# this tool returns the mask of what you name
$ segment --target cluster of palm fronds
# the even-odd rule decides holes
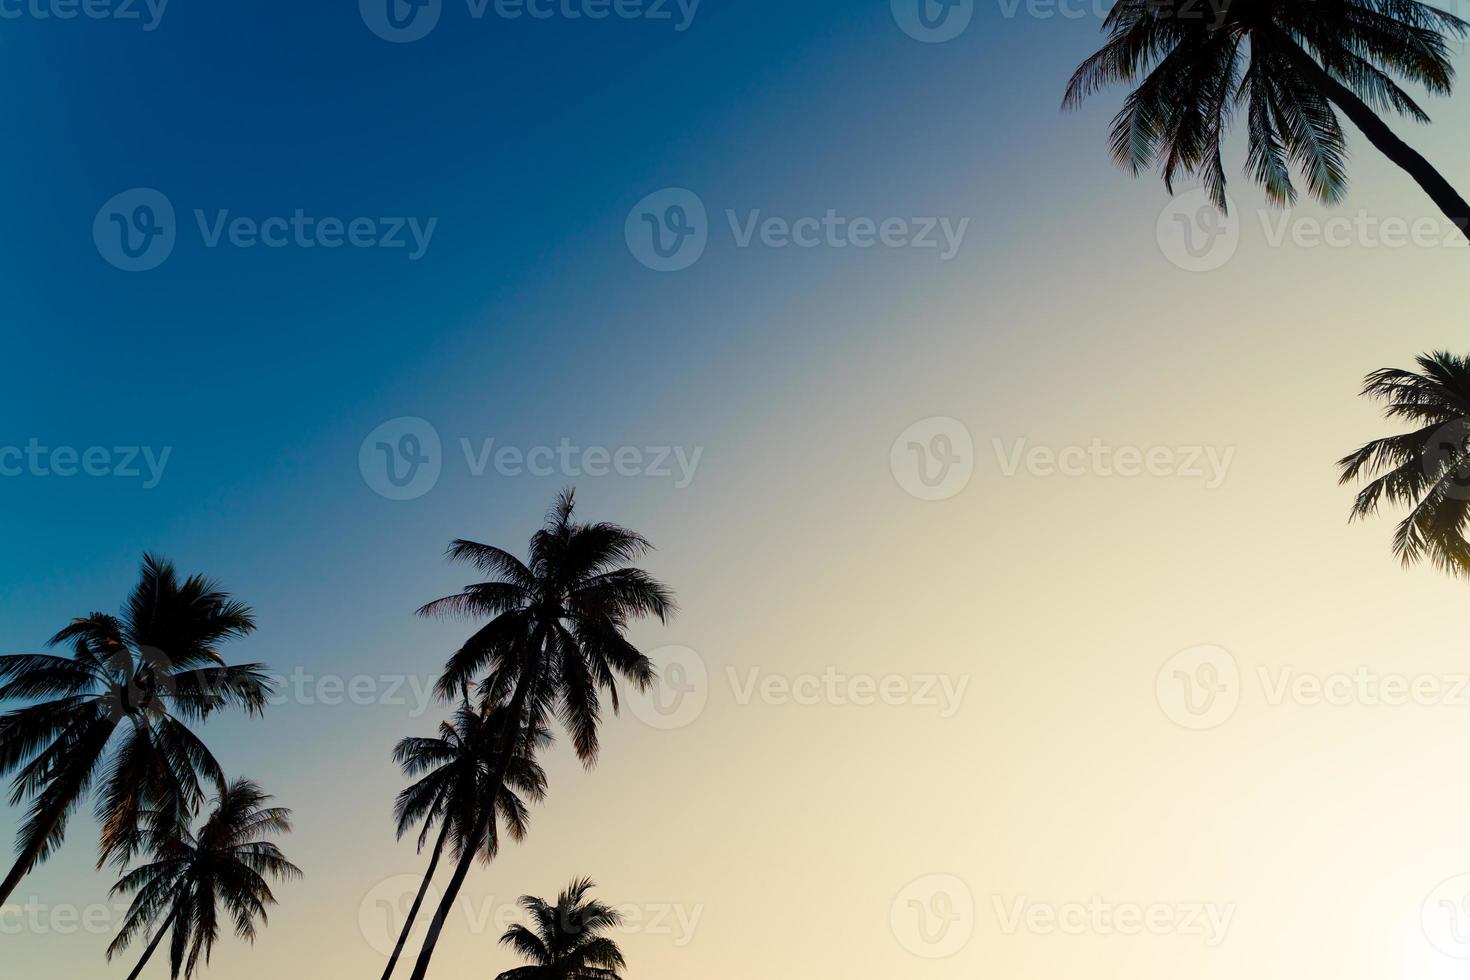
[[[99,863],[126,869],[114,890],[132,901],[108,957],[146,938],[146,949],[129,979],[136,977],[168,936],[171,976],[189,978],[208,960],[224,921],[249,942],[275,900],[269,883],[301,874],[269,838],[290,830],[290,815],[250,780],[227,781],[219,764],[189,725],[228,707],[261,714],[272,693],[262,664],[227,665],[216,647],[255,630],[252,612],[200,576],[181,581],[170,564],[145,556],[140,580],[118,617],[97,613],[75,621],[51,639],[71,653],[0,657],[0,700],[23,703],[0,717],[0,774],[14,774],[13,804],[30,801],[14,865],[0,890],[0,902],[62,843],[69,817],[93,789],[101,834]],[[550,721],[559,718],[584,766],[595,764],[604,702],[617,712],[620,679],[645,690],[655,677],[652,663],[624,635],[629,624],[645,616],[666,620],[675,611],[671,592],[632,563],[651,550],[643,536],[614,524],[575,521],[573,493],[558,496],[543,527],[532,536],[526,562],[494,546],[459,539],[448,552],[489,577],[420,609],[423,615],[461,614],[486,620],[447,662],[435,690],[455,708],[433,737],[402,739],[393,756],[413,782],[398,796],[394,813],[400,837],[418,828],[418,847],[433,843],[428,869],[384,974],[393,972],[441,859],[449,857],[453,873],[432,918],[412,976],[423,978],[450,908],[474,863],[494,858],[503,832],[518,841],[527,833],[531,805],[545,798],[546,776],[536,756],[551,743]],[[503,940],[533,963],[507,975],[523,979],[616,980],[623,956],[602,932],[619,922],[616,912],[587,897],[591,881],[573,882],[553,906],[528,896],[521,901],[533,924],[508,931]],[[212,794],[213,803],[199,828],[193,826]]]

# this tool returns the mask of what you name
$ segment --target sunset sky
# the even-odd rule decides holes
[[[646,566],[679,593],[679,617],[633,631],[673,687],[605,722],[601,762],[586,773],[560,738],[528,840],[472,874],[430,976],[488,979],[517,963],[496,941],[519,894],[552,895],[579,874],[626,910],[627,980],[1064,978],[1457,978],[1470,958],[1470,910],[1449,930],[1456,876],[1470,874],[1466,582],[1394,563],[1389,516],[1354,526],[1332,462],[1391,426],[1357,393],[1363,374],[1439,348],[1465,353],[1465,249],[1384,240],[1383,221],[1439,220],[1419,190],[1351,131],[1353,187],[1341,209],[1267,212],[1232,142],[1233,252],[1185,269],[1160,180],[1131,179],[1109,160],[1106,131],[1123,93],[1106,92],[1073,115],[1057,109],[1070,71],[1100,43],[1095,6],[978,0],[955,38],[932,44],[885,0],[667,2],[670,18],[510,18],[448,0],[419,40],[379,37],[371,5],[171,2],[156,20],[7,18],[1,43],[8,233],[0,241],[8,362],[0,445],[51,454],[0,476],[4,652],[34,652],[73,616],[118,609],[147,550],[214,577],[256,610],[260,630],[223,651],[234,661],[264,661],[288,683],[263,720],[224,715],[202,729],[229,774],[256,778],[297,816],[283,849],[302,869],[253,948],[225,939],[204,977],[378,977],[388,915],[427,861],[392,836],[393,744],[445,716],[423,693],[473,624],[412,614],[474,578],[441,558],[452,537],[523,549],[558,488],[575,484],[582,516],[637,527],[658,546]],[[104,965],[116,915],[86,812],[0,917],[4,974],[125,977],[139,949]],[[141,272],[106,244],[113,199],[129,221],[139,187],[157,191],[176,213],[171,253]],[[1431,102],[1432,127],[1392,124],[1463,190],[1470,186],[1470,93]],[[703,253],[664,272],[636,238],[644,216],[693,200],[705,210]],[[248,228],[300,213],[405,246],[250,245]],[[136,475],[59,475],[56,449],[135,448]],[[404,492],[377,467],[379,442],[431,452],[440,472]],[[1200,728],[1173,683],[1223,664],[1227,703]],[[1384,675],[1439,693],[1398,705],[1383,696]],[[22,810],[0,802],[0,847],[9,847]],[[1367,673],[1337,705],[1310,692]],[[1354,222],[1336,241],[1316,241],[1333,215]],[[814,245],[783,244],[802,219]]]

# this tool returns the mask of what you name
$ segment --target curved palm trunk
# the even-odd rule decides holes
[[[489,821],[493,820],[499,793],[517,748],[516,728],[520,728],[530,681],[530,671],[523,670],[511,702],[500,752],[496,761],[483,811],[477,822],[475,834],[470,837],[471,842],[480,840],[487,831]],[[424,980],[435,948],[458,894],[477,855],[478,847],[470,846],[464,848],[431,922],[410,980]]]
[[[423,881],[408,914],[395,947],[383,973],[382,980],[389,980],[404,947],[440,859],[449,831],[449,821],[445,820],[433,850],[430,863],[425,873]]]
[[[136,980],[155,951],[177,915],[178,909],[174,908],[160,927],[157,933],[146,949],[141,959],[126,980]]]
[[[1426,159],[1392,132],[1373,110],[1347,87],[1332,77],[1316,60],[1296,44],[1288,40],[1282,46],[1290,59],[1318,88],[1330,101],[1340,109],[1380,152],[1410,175],[1448,219],[1470,240],[1470,205]]]

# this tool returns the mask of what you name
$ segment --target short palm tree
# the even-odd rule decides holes
[[[270,799],[255,782],[239,778],[220,791],[212,812],[196,836],[180,825],[169,831],[157,829],[144,833],[150,861],[128,872],[113,889],[113,893],[134,895],[118,935],[106,951],[109,960],[155,924],[154,936],[127,980],[135,980],[171,928],[170,952],[171,977],[192,977],[202,957],[207,964],[218,936],[221,909],[232,920],[237,936],[252,943],[257,935],[256,922],[267,923],[267,907],[276,903],[267,879],[283,880],[299,877],[300,872],[266,836],[290,831],[290,810],[264,806]]]
[[[1110,148],[1116,160],[1136,175],[1157,162],[1171,191],[1177,174],[1197,176],[1219,208],[1227,206],[1221,145],[1236,109],[1244,108],[1249,141],[1246,168],[1274,204],[1292,204],[1297,198],[1290,168],[1301,172],[1311,195],[1328,204],[1339,202],[1347,190],[1345,139],[1335,110],[1341,110],[1382,153],[1408,173],[1452,222],[1470,236],[1470,205],[1424,158],[1393,134],[1377,113],[1397,112],[1424,123],[1429,117],[1396,80],[1417,84],[1434,94],[1448,94],[1454,76],[1446,35],[1464,37],[1470,23],[1416,0],[1117,0],[1105,20],[1108,42],[1075,71],[1062,104],[1071,109],[1108,83],[1135,84],[1113,125]]]
[[[140,578],[119,617],[96,612],[72,622],[49,641],[71,647],[71,657],[38,654],[0,656],[0,701],[28,702],[0,717],[0,776],[16,772],[11,804],[32,799],[16,845],[17,860],[0,888],[3,903],[23,877],[62,843],[69,815],[101,775],[94,808],[101,825],[101,864],[110,859],[123,865],[134,855],[144,811],[174,822],[187,818],[204,798],[201,780],[221,786],[224,778],[212,754],[187,725],[229,705],[260,714],[272,691],[261,664],[227,666],[215,647],[256,628],[250,608],[222,593],[212,581],[196,575],[180,582],[172,564],[145,555]]]
[[[656,678],[653,664],[623,634],[632,621],[651,616],[665,623],[676,609],[671,592],[648,573],[629,564],[650,552],[651,544],[638,533],[610,523],[581,523],[574,519],[574,492],[566,491],[557,497],[543,527],[532,536],[526,563],[501,548],[465,540],[454,541],[447,552],[450,560],[467,562],[492,577],[422,607],[422,615],[455,614],[489,619],[449,660],[436,688],[441,697],[457,700],[479,677],[479,695],[488,703],[505,703],[509,709],[489,793],[493,796],[502,782],[517,740],[526,741],[553,709],[570,733],[578,756],[588,768],[596,762],[602,693],[617,712],[619,676],[643,691]],[[473,861],[474,852],[463,852],[431,921],[411,980],[423,980],[444,924]],[[478,819],[488,821],[488,806]]]
[[[512,759],[499,793],[489,794],[487,785],[496,760],[495,739],[505,728],[504,707],[496,707],[488,713],[474,708],[465,700],[449,722],[442,723],[437,738],[402,738],[393,753],[406,775],[419,778],[399,794],[394,808],[399,839],[422,822],[417,845],[422,849],[436,824],[439,828],[424,879],[403,924],[400,935],[382,976],[387,980],[393,973],[446,845],[455,856],[475,849],[488,862],[498,851],[498,827],[502,822],[513,840],[521,841],[527,832],[529,816],[526,801],[539,802],[545,796],[546,778],[533,753],[551,742],[551,734],[543,725]],[[481,826],[477,818],[484,800],[494,799],[500,819]]]
[[[1366,376],[1362,394],[1385,403],[1385,415],[1413,426],[1408,432],[1371,441],[1339,462],[1342,484],[1366,475],[1373,477],[1358,494],[1350,516],[1352,520],[1374,514],[1383,500],[1411,507],[1408,515],[1399,523],[1393,541],[1393,551],[1406,566],[1427,559],[1443,570],[1458,575],[1470,575],[1470,544],[1464,535],[1470,522],[1470,401],[1470,359],[1441,351],[1417,357],[1418,370],[1383,369]]]
[[[500,973],[495,980],[621,980],[617,971],[625,966],[624,957],[615,942],[599,933],[619,925],[622,920],[618,912],[598,901],[586,899],[586,893],[595,886],[588,877],[572,882],[560,895],[554,906],[535,896],[522,896],[518,903],[530,916],[531,926],[513,925],[501,937],[500,942],[511,947],[531,964]]]

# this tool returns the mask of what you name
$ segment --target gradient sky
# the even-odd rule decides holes
[[[630,980],[811,976],[1232,978],[1259,972],[1356,978],[1461,976],[1463,964],[1434,945],[1441,883],[1470,871],[1470,777],[1460,766],[1470,705],[1273,704],[1260,675],[1373,672],[1452,680],[1464,672],[1464,584],[1392,563],[1387,520],[1350,528],[1331,462],[1386,426],[1355,393],[1362,374],[1440,347],[1464,351],[1465,254],[1454,248],[1272,245],[1258,195],[1230,166],[1240,245],[1208,273],[1178,269],[1155,233],[1169,198],[1156,178],[1132,181],[1109,163],[1105,138],[1117,91],[1070,116],[1056,108],[1069,71],[1098,43],[1094,8],[978,2],[967,30],[944,44],[908,37],[884,0],[703,0],[685,31],[666,21],[474,18],[454,0],[425,39],[391,44],[370,31],[355,4],[171,2],[153,31],[136,21],[7,18],[0,39],[7,227],[0,246],[8,361],[0,446],[143,446],[170,453],[161,480],[22,474],[0,478],[2,645],[31,652],[72,616],[118,607],[146,549],[213,576],[256,609],[261,629],[227,653],[308,678],[368,679],[368,704],[292,695],[260,721],[221,717],[204,730],[227,771],[261,780],[298,818],[286,852],[304,868],[254,948],[223,941],[206,976],[377,976],[384,913],[423,860],[392,838],[393,742],[432,729],[443,709],[415,701],[470,625],[415,619],[414,608],[471,580],[440,555],[460,535],[521,549],[557,488],[576,483],[583,513],[643,529],[660,548],[647,566],[678,590],[683,611],[670,627],[635,630],[656,659],[702,665],[706,680],[672,730],[647,706],[606,723],[602,763],[584,774],[560,744],[547,760],[553,784],[528,841],[473,877],[431,975],[488,978],[515,963],[496,943],[507,901],[587,875],[636,918],[622,934]],[[69,929],[52,913],[108,901],[90,819],[75,819],[64,850],[22,883],[0,944],[8,974],[102,976],[106,930]],[[960,250],[738,247],[724,213],[969,220]],[[437,221],[427,250],[205,247],[195,212]],[[676,447],[701,454],[691,482],[661,476],[472,474],[460,446]],[[1200,447],[1231,454],[1224,477],[1006,474],[1017,440],[1029,447]],[[709,209],[709,247],[689,269],[659,273],[639,263],[624,240],[630,210],[662,188],[688,188]],[[163,192],[178,215],[174,252],[152,271],[121,272],[95,246],[93,220],[113,196],[141,186]],[[1203,732],[1176,725],[1155,681],[1169,658],[1207,643],[1226,649],[1240,669],[1239,708]],[[427,420],[444,446],[438,483],[414,500],[385,499],[358,463],[368,433],[404,416]],[[1094,903],[1229,912],[1224,937],[1012,926],[1013,910]],[[923,501],[889,452],[903,431],[933,416],[955,419],[974,444],[969,483],[943,501]],[[802,684],[828,672],[962,692],[952,713],[938,705],[745,695],[750,680]],[[1413,219],[1433,214],[1418,190],[1352,133],[1354,188],[1339,214]],[[1462,188],[1470,183],[1470,100],[1434,102],[1434,127],[1394,126]],[[914,939],[913,906],[946,911],[955,950]],[[12,840],[19,811],[0,806],[0,841]]]

